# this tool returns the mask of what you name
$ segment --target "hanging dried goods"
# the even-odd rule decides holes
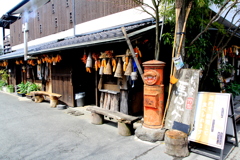
[[[20,63],[17,59],[15,62],[16,65],[20,65]]]
[[[100,68],[100,65],[98,64],[99,54],[94,53],[93,52],[92,57],[95,61],[94,66],[96,71],[98,71],[98,68]]]
[[[113,68],[112,71],[115,72],[117,64],[116,63],[116,59],[114,58],[112,58],[112,64]]]
[[[56,57],[56,62],[60,62],[62,59],[62,57],[58,54]]]
[[[84,53],[83,57],[81,59],[84,64],[86,64],[87,60],[87,55]]]
[[[91,68],[87,67],[86,68],[86,72],[91,73]]]
[[[138,54],[135,56],[139,57],[137,56],[142,57],[142,54],[139,48],[137,46],[134,48],[134,52]]]
[[[38,59],[37,62],[39,64],[43,63],[42,62],[41,59]]]

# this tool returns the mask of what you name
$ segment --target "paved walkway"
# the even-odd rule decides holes
[[[86,111],[86,107],[75,107],[70,109],[84,113],[84,115],[75,116],[68,114],[69,110],[59,110],[56,108],[50,108],[49,102],[35,103],[24,97],[19,97],[14,94],[11,94],[0,92],[0,123],[0,159],[7,160],[13,160],[17,159],[26,160],[40,160],[44,159],[59,160],[63,159],[80,160],[135,160],[187,160],[211,160],[211,158],[194,153],[190,153],[189,157],[183,158],[174,158],[164,153],[165,147],[164,142],[160,142],[152,143],[139,140],[135,135],[125,137],[119,135],[115,123],[109,122],[102,125],[95,125],[91,124],[91,116],[90,112]],[[224,152],[224,157],[228,160],[240,160],[240,152],[239,147],[235,147],[230,144],[226,144]],[[239,108],[240,97],[235,98],[235,109]],[[237,124],[238,139],[240,140],[240,124]],[[217,156],[219,153],[215,153]]]

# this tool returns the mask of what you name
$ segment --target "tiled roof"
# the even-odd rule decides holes
[[[97,32],[81,35],[75,37],[67,38],[63,40],[55,42],[51,42],[47,44],[36,46],[35,46],[33,50],[30,51],[30,55],[32,51],[39,51],[53,48],[57,48],[61,47],[74,45],[77,44],[82,44],[87,43],[88,45],[92,42],[101,42],[101,40],[113,39],[116,38],[123,37],[123,34],[121,28],[116,28],[114,29],[104,30]],[[129,33],[139,29],[143,28],[152,24],[151,22],[147,22],[143,23],[132,25],[125,27],[126,31]],[[92,43],[92,44],[96,44],[94,43]]]
[[[121,27],[124,27],[123,26],[119,26],[114,28],[97,31],[95,32],[78,35],[74,37],[67,38],[46,43],[28,47],[28,55],[33,55],[52,52],[62,50],[70,49],[75,48],[79,48],[87,46],[92,46],[97,44],[114,42],[125,41],[125,38],[122,32]],[[133,24],[131,25],[124,26],[127,33],[131,36],[134,36],[151,29],[156,28],[153,24],[152,20],[146,20],[148,21]],[[23,57],[24,55],[24,49],[20,49],[13,52],[5,54],[1,56],[0,55],[0,60],[15,58]]]

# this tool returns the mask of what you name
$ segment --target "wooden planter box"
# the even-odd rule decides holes
[[[7,92],[9,93],[13,93],[14,92],[14,88],[7,88]]]

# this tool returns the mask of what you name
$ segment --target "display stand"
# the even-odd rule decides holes
[[[225,142],[230,143],[238,147],[238,142],[236,125],[232,95],[228,93],[219,93],[203,92],[199,92],[198,97],[197,108],[195,118],[195,126],[194,130],[189,137],[189,146],[192,146],[191,151],[192,152],[199,154],[216,159],[223,160],[223,153],[225,145]],[[214,151],[211,153],[206,150],[200,150],[203,148],[209,148]],[[232,141],[229,141],[229,137],[233,139]],[[233,148],[227,152],[230,153]],[[205,146],[199,148],[200,145]]]

